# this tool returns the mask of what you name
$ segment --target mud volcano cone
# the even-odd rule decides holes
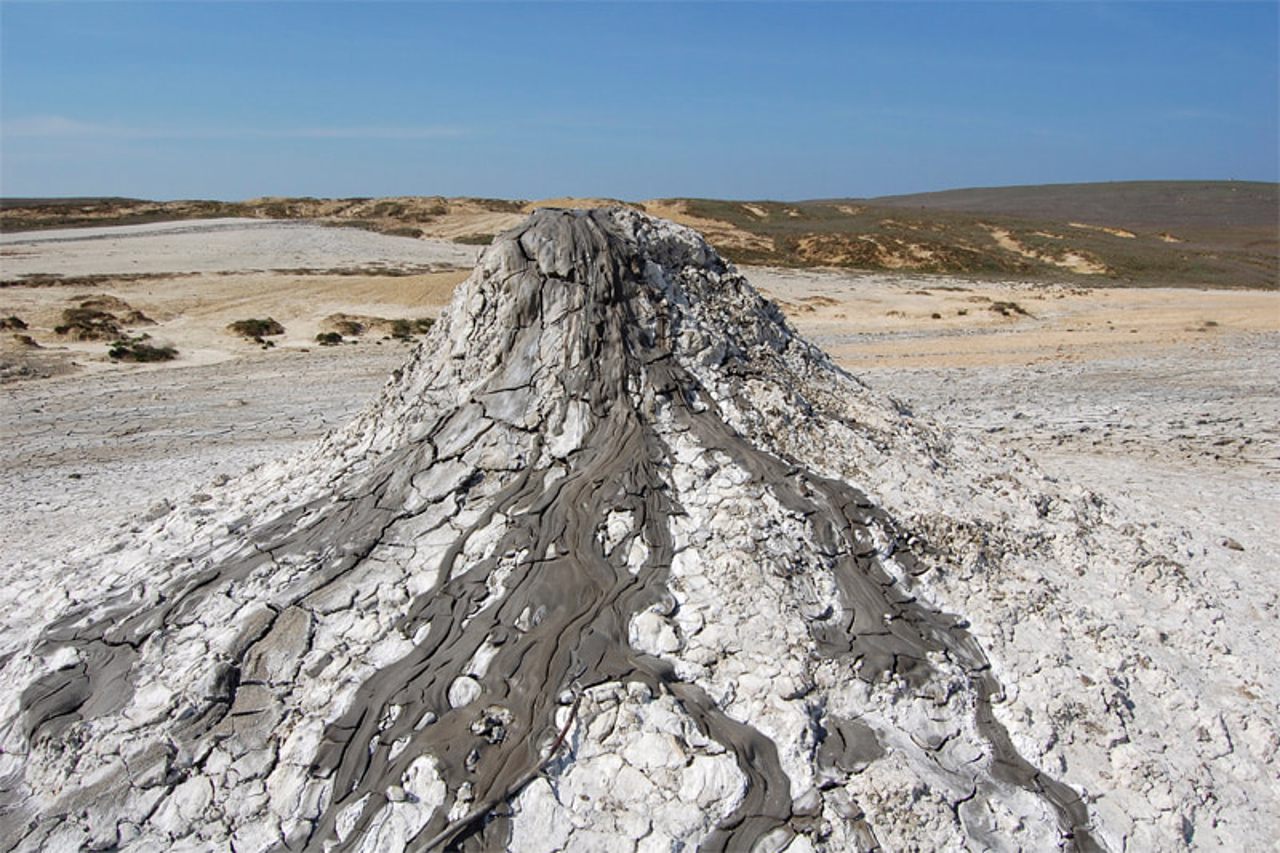
[[[946,564],[946,550],[923,547],[861,487],[893,452],[927,456],[929,439],[790,330],[780,313],[692,231],[627,210],[544,210],[494,241],[431,334],[365,415],[309,455],[247,476],[201,513],[172,513],[96,564],[96,587],[7,661],[0,847],[64,849],[850,850],[875,848],[883,820],[916,821],[926,842],[1090,848],[1089,816],[1075,793],[1023,759],[991,710],[1002,689],[966,624],[917,597],[916,578]]]

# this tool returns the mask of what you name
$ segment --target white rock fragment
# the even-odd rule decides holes
[[[463,676],[454,680],[451,684],[448,691],[448,700],[452,708],[460,708],[470,704],[478,698],[482,691],[482,687],[475,679],[468,676]]]
[[[671,625],[657,613],[649,610],[641,613],[632,618],[629,630],[629,641],[633,648],[644,653],[660,656],[678,650],[681,644]]]
[[[563,849],[572,832],[572,825],[561,817],[561,808],[548,781],[540,778],[531,783],[519,798],[519,810],[517,818],[521,830],[513,834],[512,842],[509,849],[512,853],[552,853]]]

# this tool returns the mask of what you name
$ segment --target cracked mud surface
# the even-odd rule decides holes
[[[669,849],[677,842],[713,849],[865,849],[910,846],[1112,847],[1191,839],[1218,815],[1202,796],[1197,812],[1177,775],[1185,754],[1151,755],[1147,699],[1212,720],[1174,685],[1148,684],[1125,662],[1103,679],[1128,623],[1069,668],[1072,630],[1106,631],[1102,614],[1055,614],[1052,596],[1136,569],[1156,593],[1180,567],[1113,522],[1096,498],[1058,490],[1021,459],[978,465],[973,447],[887,404],[794,335],[778,313],[690,232],[628,212],[546,212],[495,243],[430,338],[360,420],[293,462],[266,466],[198,505],[168,512],[115,552],[88,558],[68,611],[6,654],[1,804],[5,844],[337,848]],[[1275,729],[1262,717],[1248,736],[1250,758],[1217,787],[1224,797],[1274,765]],[[1141,767],[1144,796],[1171,802],[1151,815],[1119,815],[1132,782],[1108,774]],[[1230,700],[1221,700],[1207,749],[1241,726]],[[968,623],[995,591],[1011,607],[1006,619]],[[1186,662],[1148,658],[1140,667],[1167,678]],[[1189,779],[1203,793],[1219,781],[1209,770]]]

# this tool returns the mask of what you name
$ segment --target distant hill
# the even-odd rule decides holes
[[[0,197],[0,210],[9,208],[60,207],[77,207],[89,205],[116,204],[141,204],[146,200],[122,197]]]
[[[1001,215],[1056,222],[1075,220],[1128,228],[1164,229],[1265,228],[1280,232],[1280,183],[1222,181],[1143,181],[963,189],[872,198],[865,202],[878,206]]]
[[[301,220],[363,228],[404,237],[438,237],[471,244],[487,243],[493,234],[512,226],[538,206],[589,206],[619,202],[697,228],[726,256],[737,263],[1063,281],[1083,285],[1280,287],[1280,184],[1235,182],[1128,182],[973,189],[867,199],[842,199],[789,202],[677,198],[629,202],[565,198],[539,202],[418,196],[372,199],[261,198],[243,202],[201,201],[154,202],[119,198],[46,199],[0,199],[0,230],[9,231],[233,216]]]
[[[822,266],[1071,281],[1083,284],[1106,284],[1275,288],[1280,286],[1280,184],[1225,182],[1136,182],[963,190],[884,198],[819,200],[793,203],[698,200],[666,201],[694,220],[727,223],[753,239],[723,250],[737,262],[806,266]]]

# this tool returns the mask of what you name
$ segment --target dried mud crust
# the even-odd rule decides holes
[[[496,241],[429,337],[366,414],[312,452],[252,474],[192,510],[170,512],[111,553],[87,559],[68,610],[10,653],[2,672],[4,842],[18,846],[234,843],[237,848],[539,847],[538,827],[571,827],[561,844],[588,848],[608,821],[631,848],[696,842],[706,849],[833,847],[1002,844],[1089,849],[1167,833],[1163,818],[1142,829],[1098,821],[1062,773],[1094,780],[1069,751],[1110,713],[1082,703],[1076,717],[1053,717],[1054,743],[1028,735],[1044,725],[1004,676],[1041,672],[1034,657],[1013,670],[983,649],[1011,644],[932,603],[958,574],[973,574],[970,595],[1027,566],[1066,587],[1053,564],[1071,552],[1115,550],[1086,570],[1113,570],[1143,549],[1084,502],[1030,488],[1026,465],[948,497],[971,450],[886,404],[794,335],[778,313],[691,232],[627,211],[543,211]],[[1076,649],[1041,600],[1047,655]],[[608,754],[621,756],[602,818]],[[898,492],[890,500],[872,499],[869,486]],[[1153,763],[1148,777],[1166,780],[1171,768]],[[1040,524],[1039,542],[1020,535]]]
[[[309,353],[288,352],[254,353],[230,363],[189,367],[176,371],[138,371],[84,374],[0,388],[0,492],[13,522],[0,532],[7,565],[48,564],[87,543],[116,538],[132,529],[140,533],[148,514],[159,507],[191,503],[193,496],[216,494],[230,487],[231,475],[305,451],[327,433],[349,421],[385,383],[388,374],[403,363],[408,348],[400,345],[364,349],[316,349]]]
[[[4,259],[3,287],[68,285],[99,288],[112,281],[147,281],[162,275],[201,273],[231,273],[251,271],[320,275],[409,275],[436,270],[468,267],[474,262],[475,249],[438,239],[394,239],[364,231],[327,227],[310,223],[236,219],[211,219],[190,221],[0,234],[0,246]]]

